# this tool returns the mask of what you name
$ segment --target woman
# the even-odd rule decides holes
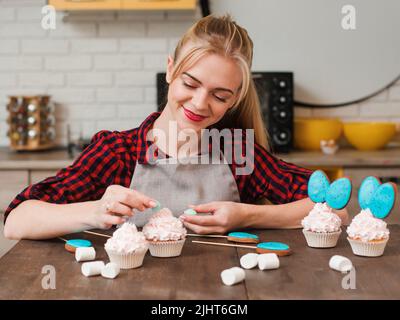
[[[168,100],[162,113],[152,113],[138,128],[121,132],[101,131],[94,136],[90,145],[70,167],[60,170],[57,175],[27,188],[17,196],[6,211],[4,233],[7,238],[18,239],[43,239],[94,228],[109,228],[130,219],[140,226],[146,222],[157,200],[178,215],[191,204],[200,215],[180,215],[184,225],[198,234],[224,233],[229,230],[249,227],[262,228],[299,228],[301,219],[312,209],[313,203],[307,197],[307,183],[311,171],[296,166],[275,158],[269,153],[266,133],[260,113],[258,100],[251,74],[253,44],[246,31],[231,20],[230,16],[218,17],[209,16],[200,20],[188,30],[178,44],[173,57],[168,57],[166,80],[169,84]],[[249,154],[255,158],[251,169],[246,175],[237,173],[241,165],[236,155],[230,162],[202,164],[182,160],[210,158],[210,153],[197,151],[199,145],[204,145],[203,133],[205,128],[254,129],[254,144],[248,137],[252,134],[243,134],[239,144],[242,151],[251,146]],[[183,132],[196,137],[186,142],[176,137]],[[347,221],[347,212],[343,210],[338,212],[343,221]],[[215,150],[215,141],[205,143],[209,150]],[[262,199],[266,199],[274,204],[255,204]],[[237,138],[228,147],[237,148]],[[235,130],[227,130],[232,133],[237,137]],[[187,152],[181,153],[183,146]]]

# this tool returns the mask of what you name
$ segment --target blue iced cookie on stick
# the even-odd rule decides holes
[[[308,184],[308,194],[311,200],[316,203],[322,203],[326,201],[326,197],[330,184],[330,182],[328,178],[324,172],[320,170],[318,170],[313,172],[309,179]]]
[[[65,249],[70,252],[73,253],[75,253],[76,249],[80,247],[91,247],[92,245],[92,244],[89,240],[79,239],[73,239],[69,240],[66,240],[65,245]]]
[[[379,187],[381,183],[378,178],[377,178],[373,176],[367,176],[362,182],[359,189],[358,196],[358,201],[360,206],[362,210],[369,208],[370,204],[371,201],[375,192]]]
[[[339,210],[344,208],[348,203],[351,197],[352,189],[351,181],[347,178],[344,177],[336,180],[330,185],[327,191],[326,196],[326,202],[328,206],[334,209]]]
[[[288,245],[284,243],[278,242],[263,242],[258,244],[256,248],[256,252],[261,254],[266,253],[274,253],[278,255],[279,256],[286,256],[292,254],[292,251]]]
[[[369,203],[369,208],[371,212],[376,218],[383,219],[387,217],[390,213],[395,203],[397,191],[396,185],[392,183],[385,183],[380,185],[374,193]]]
[[[227,240],[230,241],[244,243],[257,243],[259,242],[259,238],[257,235],[245,232],[230,232],[227,237]]]

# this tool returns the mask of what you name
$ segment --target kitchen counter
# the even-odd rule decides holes
[[[281,158],[286,161],[291,162],[304,167],[317,167],[321,166],[326,167],[392,167],[400,166],[400,147],[391,147],[383,150],[375,151],[358,151],[354,149],[340,149],[336,155],[325,155],[318,151],[294,151],[288,154],[277,154],[277,157]],[[57,170],[72,164],[73,160],[69,156],[66,149],[60,149],[48,151],[28,152],[17,152],[11,151],[3,146],[0,150],[0,169],[34,169]]]
[[[86,279],[81,273],[81,263],[76,262],[73,255],[64,249],[64,243],[58,239],[42,241],[22,240],[4,256],[0,260],[0,299],[187,299],[191,300],[214,299],[224,300],[245,299],[255,300],[266,299],[400,299],[400,274],[397,269],[400,262],[400,225],[389,225],[391,235],[383,256],[375,258],[358,257],[354,255],[343,231],[335,249],[314,249],[307,246],[301,230],[260,230],[256,231],[262,241],[280,241],[288,244],[293,249],[293,254],[286,257],[280,257],[280,269],[261,271],[257,268],[245,271],[246,277],[244,282],[231,286],[223,285],[219,276],[222,270],[240,265],[239,260],[242,255],[253,251],[249,249],[205,245],[193,243],[190,236],[186,241],[181,256],[173,258],[156,258],[146,254],[142,268],[123,270],[115,280],[106,279],[99,276]],[[352,260],[355,270],[353,276],[329,269],[329,258],[336,254],[345,256]],[[96,260],[109,261],[104,248],[105,238],[86,234],[67,235],[66,238],[85,238],[91,240],[96,250]],[[42,274],[43,266],[53,266],[56,273],[56,290],[42,288],[43,278],[48,276],[48,270]],[[216,239],[217,242],[226,243],[225,239]],[[113,230],[109,230],[102,233],[111,233]],[[204,241],[211,241],[208,237]]]

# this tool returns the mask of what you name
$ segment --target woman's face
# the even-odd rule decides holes
[[[240,68],[234,60],[215,54],[208,54],[203,57],[190,68],[186,70],[170,83],[171,74],[172,74],[174,61],[170,57],[168,61],[167,79],[169,86],[167,108],[180,129],[192,129],[198,132],[203,129],[218,122],[224,115],[234,104],[237,98],[242,79],[242,74]]]

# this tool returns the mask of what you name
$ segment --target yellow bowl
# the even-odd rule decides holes
[[[299,149],[306,150],[320,150],[320,140],[337,140],[340,136],[342,132],[342,123],[339,119],[323,118],[316,119],[316,118],[309,119],[305,118],[296,118],[294,121],[294,146]]]
[[[385,146],[390,140],[394,135],[396,131],[396,126],[394,123],[386,122],[349,122],[344,124],[344,134],[347,139],[352,146],[359,150],[376,150],[384,148]]]

